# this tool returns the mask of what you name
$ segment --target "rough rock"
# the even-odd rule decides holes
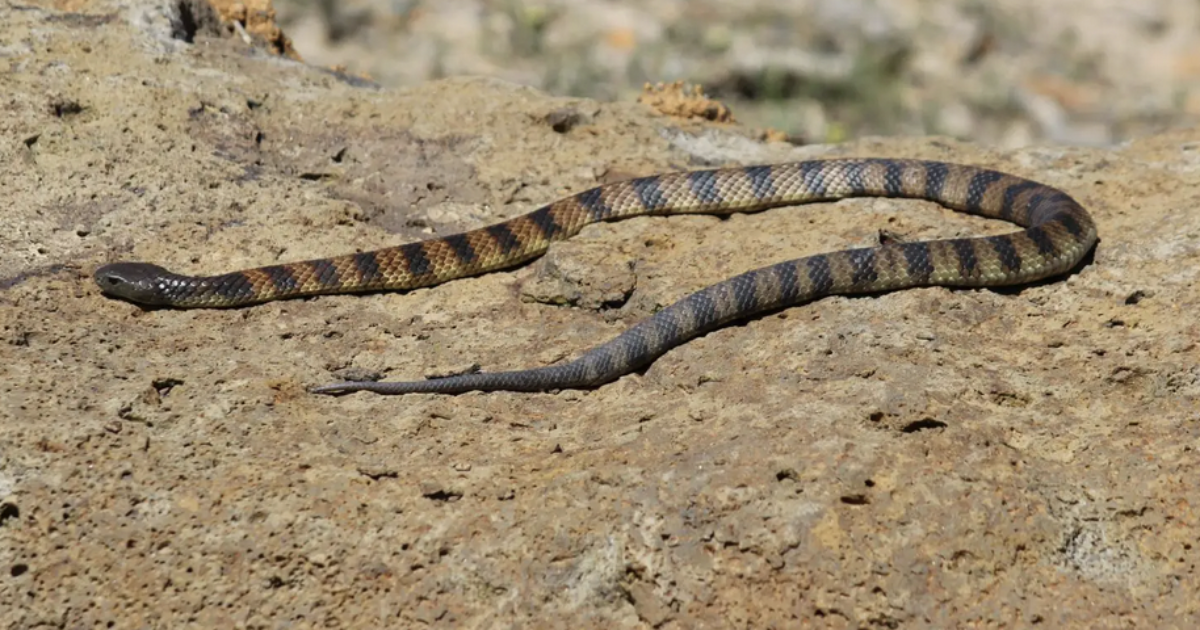
[[[1200,130],[1182,130],[1109,149],[1039,148],[1004,153],[943,139],[876,139],[831,147],[761,143],[739,127],[670,118],[637,103],[558,98],[495,80],[453,79],[393,92],[259,51],[228,31],[179,39],[178,4],[94,1],[65,12],[42,5],[2,6],[0,165],[7,209],[0,223],[0,624],[11,628],[536,626],[543,627],[1195,627],[1200,620],[1200,322]],[[735,273],[795,256],[874,242],[881,228],[914,239],[1010,230],[917,201],[853,200],[731,217],[653,217],[595,226],[524,267],[407,293],[326,297],[233,310],[146,310],[100,296],[89,274],[104,261],[137,258],[196,273],[369,249],[488,224],[610,179],[690,167],[848,155],[935,158],[997,167],[1065,188],[1095,213],[1102,239],[1092,260],[1070,277],[1012,291],[918,289],[871,297],[826,299],[716,331],[668,353],[646,370],[594,390],[535,394],[326,398],[304,392],[348,369],[394,377],[542,365],[575,355],[687,293]]]

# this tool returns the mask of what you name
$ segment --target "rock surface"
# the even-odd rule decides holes
[[[7,210],[0,218],[0,620],[4,627],[694,627],[1195,627],[1200,620],[1200,322],[1200,130],[1184,130],[1111,149],[1038,148],[1003,153],[941,139],[865,140],[851,145],[802,147],[758,142],[736,127],[669,118],[636,103],[557,98],[493,80],[450,79],[395,93],[248,48],[236,33],[189,31],[175,4],[94,1],[64,12],[40,5],[2,6],[0,158]],[[1065,188],[1094,212],[1103,238],[1093,260],[1070,278],[1012,291],[911,290],[875,297],[826,299],[714,332],[670,352],[646,370],[595,390],[539,394],[325,398],[304,391],[347,370],[395,378],[548,364],[582,351],[691,291],[743,270],[796,256],[874,242],[883,228],[913,239],[1010,230],[916,201],[856,200],[731,217],[643,218],[592,227],[525,267],[403,294],[327,297],[224,311],[145,310],[100,296],[89,276],[98,264],[119,259],[149,260],[182,272],[212,272],[393,244],[492,223],[610,179],[692,167],[843,155],[935,158],[997,167]]]

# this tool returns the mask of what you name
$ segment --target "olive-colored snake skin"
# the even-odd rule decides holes
[[[525,370],[469,374],[411,382],[345,382],[313,388],[312,392],[330,394],[364,391],[383,393],[460,393],[475,390],[539,391],[596,386],[646,366],[674,346],[737,319],[830,295],[875,292],[918,286],[990,287],[1025,283],[1066,272],[1077,265],[1097,241],[1096,225],[1083,207],[1061,190],[1001,172],[942,162],[889,159],[831,159],[772,165],[665,174],[606,184],[556,201],[527,214],[479,230],[369,252],[258,268],[209,277],[182,276],[148,263],[115,263],[98,268],[94,278],[105,293],[145,305],[180,307],[228,307],[307,295],[418,288],[515,265],[544,253],[551,242],[569,238],[588,224],[634,216],[691,213],[724,214],[755,211],[771,207],[859,196],[923,198],[962,212],[1010,221],[1026,229],[999,236],[898,243],[826,253],[780,263],[734,276],[688,296],[569,362]]]

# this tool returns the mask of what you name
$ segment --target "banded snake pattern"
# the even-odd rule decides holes
[[[567,239],[591,223],[644,215],[725,214],[853,197],[898,197],[930,200],[957,211],[1012,222],[1025,229],[997,236],[892,243],[825,253],[782,262],[741,274],[694,292],[570,361],[531,369],[473,373],[406,382],[349,381],[311,388],[313,393],[332,394],[366,391],[384,394],[429,393],[454,394],[477,390],[542,391],[597,386],[644,367],[675,346],[734,321],[830,295],[872,293],[919,286],[994,287],[1027,283],[1067,272],[1077,266],[1097,241],[1097,227],[1087,211],[1066,193],[1044,184],[994,170],[944,162],[881,158],[838,158],[779,164],[669,173],[609,183],[555,201],[534,211],[488,227],[374,251],[268,266],[205,277],[180,275],[146,262],[117,262],[97,268],[93,277],[105,294],[147,306],[183,308],[235,307],[286,298],[324,294],[413,289],[517,265],[543,254],[552,242]]]

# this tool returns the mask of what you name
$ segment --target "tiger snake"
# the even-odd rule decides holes
[[[879,158],[837,158],[778,164],[668,173],[609,183],[557,200],[521,216],[467,232],[372,251],[260,267],[212,276],[183,276],[146,262],[118,262],[98,267],[93,277],[105,294],[146,306],[182,308],[235,307],[299,296],[414,289],[517,265],[544,254],[551,243],[574,236],[587,224],[644,215],[725,214],[853,197],[917,198],[935,202],[954,210],[1013,223],[1025,229],[997,236],[891,243],[802,257],[742,273],[692,293],[570,361],[530,369],[472,373],[405,382],[349,381],[311,388],[313,393],[332,394],[367,391],[383,394],[426,393],[456,394],[474,390],[544,391],[597,386],[644,367],[675,346],[734,321],[831,295],[874,293],[918,286],[993,287],[1023,284],[1062,274],[1077,266],[1098,240],[1096,225],[1086,210],[1065,192],[1041,183],[994,170],[937,161]]]

